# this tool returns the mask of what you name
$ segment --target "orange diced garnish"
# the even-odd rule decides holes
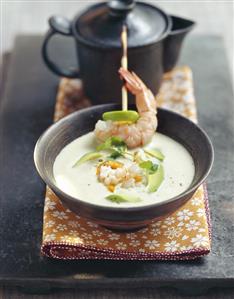
[[[100,165],[99,165],[96,170],[96,175],[98,176],[100,173]]]
[[[134,178],[136,182],[141,182],[142,181],[142,177],[138,175],[134,177]]]
[[[109,185],[107,186],[109,187],[107,187],[110,192],[114,192],[115,188],[115,186],[111,184]]]
[[[116,169],[122,167],[122,163],[121,163],[114,161],[109,161],[110,166],[112,169]]]

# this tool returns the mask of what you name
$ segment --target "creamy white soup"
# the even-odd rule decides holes
[[[160,133],[155,133],[150,143],[142,149],[149,150],[156,148],[164,155],[164,160],[161,162],[155,158],[153,162],[158,163],[162,163],[164,172],[164,178],[156,192],[149,192],[146,187],[147,183],[143,180],[133,186],[125,184],[118,184],[112,193],[103,182],[98,179],[97,174],[97,167],[103,162],[103,158],[91,160],[74,167],[75,163],[86,153],[95,151],[97,145],[95,139],[93,132],[91,132],[78,138],[63,148],[56,158],[53,167],[54,176],[58,187],[66,193],[74,197],[87,202],[102,206],[119,207],[132,207],[149,205],[167,200],[180,194],[186,190],[191,185],[195,172],[195,168],[193,160],[189,152],[180,144],[171,138]],[[119,193],[137,197],[140,201],[132,202],[123,202],[119,203],[106,199],[107,195]],[[129,168],[131,162],[123,157],[119,157],[115,160]],[[129,151],[135,153],[137,149]]]

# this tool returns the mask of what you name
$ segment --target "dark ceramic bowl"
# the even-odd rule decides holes
[[[34,158],[37,170],[44,181],[54,192],[61,200],[63,204],[75,213],[99,224],[113,229],[130,230],[140,228],[145,226],[153,220],[158,219],[175,211],[189,200],[200,185],[204,182],[210,171],[213,161],[213,150],[211,142],[205,132],[194,123],[176,113],[162,109],[158,109],[158,118],[159,122],[158,131],[172,138],[182,144],[190,153],[194,159],[195,167],[195,177],[190,187],[183,193],[175,197],[162,202],[140,207],[121,208],[117,207],[107,207],[95,205],[70,196],[62,191],[56,184],[53,174],[53,165],[56,157],[63,148],[69,143],[75,139],[93,130],[96,122],[100,119],[105,111],[120,109],[119,105],[111,104],[107,104],[92,107],[73,113],[49,127],[39,139],[35,147]]]

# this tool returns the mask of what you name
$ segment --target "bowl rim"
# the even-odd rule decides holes
[[[44,174],[40,169],[37,156],[38,156],[38,148],[40,143],[49,133],[55,126],[64,122],[65,122],[76,115],[78,115],[88,111],[110,106],[119,106],[118,104],[112,103],[102,104],[89,107],[76,111],[66,116],[54,123],[49,126],[40,136],[36,142],[33,155],[34,159],[34,163],[37,171],[40,176],[49,188],[56,193],[61,195],[66,198],[68,198],[73,201],[76,201],[80,204],[88,208],[92,208],[100,211],[119,212],[125,213],[130,212],[146,211],[150,209],[166,205],[181,199],[183,197],[190,196],[188,195],[193,194],[206,179],[210,172],[213,164],[214,158],[214,149],[211,141],[208,135],[200,126],[189,119],[178,113],[164,108],[158,108],[158,110],[165,111],[166,113],[170,113],[188,122],[197,129],[203,134],[207,142],[209,149],[209,159],[208,164],[209,166],[203,175],[200,181],[191,188],[190,187],[183,192],[174,197],[168,199],[161,202],[158,202],[151,204],[133,207],[118,207],[99,205],[92,203],[87,202],[72,196],[60,189],[57,185],[53,183],[51,179]]]

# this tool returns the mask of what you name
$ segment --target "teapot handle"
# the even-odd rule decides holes
[[[42,49],[42,56],[44,61],[50,70],[56,74],[60,76],[62,76],[70,78],[75,78],[80,77],[79,72],[77,69],[65,70],[56,65],[49,57],[47,49],[48,43],[51,37],[56,34],[60,34],[66,36],[72,36],[71,25],[70,21],[67,19],[63,17],[57,16],[52,16],[49,20],[50,29],[48,31],[43,42]]]

